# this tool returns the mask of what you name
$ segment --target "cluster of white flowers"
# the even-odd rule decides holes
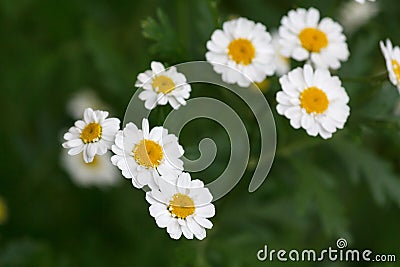
[[[265,26],[260,23],[256,23],[244,18],[235,19],[224,23],[222,29],[215,30],[207,44],[208,51],[206,55],[207,60],[214,66],[214,70],[222,75],[222,80],[228,83],[236,83],[240,86],[245,87],[249,86],[251,82],[260,82],[276,72],[281,77],[280,82],[283,90],[277,94],[277,107],[278,113],[287,117],[294,128],[304,128],[310,136],[319,135],[323,138],[330,138],[337,129],[342,129],[350,113],[347,104],[349,99],[339,79],[331,76],[328,69],[338,69],[343,61],[348,59],[349,53],[342,27],[331,19],[327,18],[320,19],[320,12],[314,8],[306,9],[298,8],[282,18],[278,34],[273,34],[274,38],[268,33]],[[289,58],[307,63],[303,68],[297,68],[286,74],[290,68]]]
[[[321,18],[318,10],[314,8],[307,9],[299,8],[296,10],[292,10],[282,18],[279,33],[281,38],[282,54],[298,61],[307,61],[303,68],[296,68],[280,78],[280,83],[283,90],[277,93],[277,109],[278,113],[288,118],[293,128],[297,129],[301,127],[311,136],[320,136],[325,139],[330,138],[337,129],[342,129],[350,113],[350,109],[348,105],[349,98],[338,77],[330,75],[329,69],[339,69],[342,62],[348,60],[349,52],[343,30],[341,25],[329,18]]]
[[[300,8],[290,11],[282,18],[279,33],[269,34],[265,25],[243,18],[226,21],[220,29],[215,30],[206,45],[208,50],[205,56],[224,82],[245,87],[265,81],[266,77],[277,74],[282,89],[276,94],[277,112],[290,120],[290,125],[296,129],[302,128],[311,136],[319,136],[324,139],[331,138],[336,131],[343,128],[350,114],[349,98],[339,78],[331,74],[330,70],[337,70],[350,56],[342,26],[330,18],[321,18],[318,10],[314,8],[305,9]],[[78,184],[113,184],[115,169],[111,170],[106,163],[116,165],[126,179],[131,179],[133,187],[147,189],[146,200],[150,204],[149,211],[159,227],[166,229],[171,238],[178,239],[183,235],[187,239],[202,239],[206,237],[206,229],[211,229],[213,225],[209,219],[215,215],[215,209],[212,203],[213,197],[201,180],[192,180],[190,174],[184,171],[183,157],[184,151],[177,137],[161,126],[151,128],[147,119],[143,117],[141,128],[129,121],[121,131],[119,118],[108,118],[108,112],[88,108],[84,110],[83,119],[76,122],[64,136],[63,147],[68,149],[69,159],[64,159],[64,164]],[[161,62],[152,61],[151,69],[139,74],[135,86],[142,90],[138,97],[144,101],[144,107],[150,110],[169,103],[174,110],[185,104],[190,95],[191,89],[184,74],[177,71],[175,67],[165,68]],[[385,58],[390,80],[400,90],[400,48],[388,41],[379,43]],[[290,59],[303,62],[303,66],[290,70]],[[79,164],[96,171],[80,171]]]
[[[145,187],[151,189],[146,195],[146,199],[150,204],[149,212],[155,219],[158,226],[162,228],[166,228],[171,238],[178,239],[183,235],[189,239],[203,239],[206,235],[205,229],[210,229],[212,225],[208,218],[213,217],[215,213],[214,206],[211,202],[213,197],[202,181],[198,180],[191,180],[190,174],[183,172],[183,163],[181,158],[184,152],[183,148],[179,145],[178,138],[163,127],[155,127],[150,130],[148,119],[142,119],[142,130],[132,123],[127,123],[122,131],[119,127],[120,121],[116,118],[108,118],[108,112],[87,108],[84,112],[83,120],[79,120],[65,133],[63,147],[69,149],[68,154],[73,157],[65,159],[63,163],[70,172],[75,181],[81,185],[97,184],[101,185],[112,184],[115,176],[112,170],[106,166],[111,162],[121,170],[123,177],[131,179],[133,187],[140,188]],[[111,149],[114,154],[111,158],[107,151]],[[105,160],[104,155],[109,155]]]
[[[162,127],[155,127],[150,130],[148,119],[142,119],[142,130],[132,123],[127,123],[123,130],[119,130],[119,118],[108,118],[108,112],[87,108],[84,112],[84,118],[75,122],[75,126],[71,127],[64,137],[63,147],[69,149],[68,154],[73,157],[65,159],[63,163],[70,172],[75,181],[81,185],[97,184],[102,185],[113,184],[114,171],[106,166],[111,162],[121,170],[123,176],[131,180],[134,187],[139,188],[150,188],[146,195],[146,199],[150,204],[149,212],[155,219],[158,226],[162,228],[166,228],[171,238],[178,239],[183,235],[189,239],[203,239],[206,235],[205,229],[210,229],[212,225],[208,218],[213,217],[215,213],[214,206],[211,202],[213,197],[202,181],[198,180],[191,180],[190,174],[183,172],[183,163],[181,159],[184,151],[176,136],[168,133],[168,130]],[[114,154],[111,158],[107,151],[111,149]],[[80,164],[86,167],[79,168]],[[108,155],[107,159],[102,157]]]

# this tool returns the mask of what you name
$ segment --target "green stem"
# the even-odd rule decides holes
[[[278,146],[276,153],[277,156],[281,156],[285,157],[290,156],[294,153],[301,150],[308,149],[315,146],[328,142],[332,139],[326,140],[319,137],[312,137],[310,136],[306,139],[297,140],[291,143],[287,144],[283,146]],[[339,139],[344,137],[342,136],[346,136],[346,130],[342,130],[334,134],[332,138]]]
[[[304,139],[290,143],[277,149],[276,154],[278,156],[289,156],[293,154],[294,152],[315,146],[322,143],[327,140],[320,139],[322,138],[317,139],[310,137],[309,138],[304,140]]]
[[[178,22],[178,36],[180,36],[180,41],[184,50],[183,53],[184,54],[188,55],[187,54],[192,52],[191,50],[190,52],[189,31],[189,24],[188,22],[189,20],[187,8],[188,8],[187,3],[187,1],[183,0],[175,0],[177,12]]]
[[[381,83],[387,79],[388,79],[388,75],[387,71],[384,72],[371,77],[342,77],[341,80],[345,82],[362,83]]]
[[[207,238],[204,240],[200,241],[197,247],[196,264],[196,266],[200,267],[204,267],[209,266],[207,262],[206,255],[206,248]]]

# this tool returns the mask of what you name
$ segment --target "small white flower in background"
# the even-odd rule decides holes
[[[364,4],[366,1],[366,0],[355,0],[357,2],[361,4]],[[375,2],[375,0],[368,0],[367,1],[374,2]]]
[[[380,41],[380,46],[386,62],[386,66],[389,74],[389,78],[392,84],[396,86],[400,94],[400,48],[397,46],[393,46],[390,40],[386,39],[386,46],[383,41]]]
[[[85,89],[75,93],[68,102],[66,108],[68,113],[72,118],[77,119],[81,118],[84,111],[87,107],[91,107],[92,109],[105,110],[109,110],[109,108],[98,96],[95,92],[89,89]]]
[[[223,23],[223,30],[217,29],[212,33],[211,40],[207,42],[207,49],[209,50],[206,54],[207,61],[214,65],[214,71],[222,75],[222,80],[227,83],[231,84],[236,83],[242,87],[247,87],[253,82],[261,82],[268,76],[273,75],[275,71],[274,60],[274,49],[271,43],[271,37],[262,23],[256,23],[245,18],[239,18]],[[237,74],[238,70],[241,74]]]
[[[342,129],[350,113],[350,109],[348,105],[349,98],[338,77],[331,75],[327,69],[318,69],[314,71],[311,66],[307,64],[302,68],[297,68],[280,78],[280,83],[283,90],[277,93],[277,109],[278,113],[290,119],[290,123],[293,128],[297,129],[301,127],[305,129],[309,135],[314,136],[320,135],[324,139],[330,138],[337,129]]]
[[[165,228],[172,239],[179,239],[183,235],[188,239],[198,238],[200,241],[206,237],[206,229],[211,229],[213,225],[209,219],[215,215],[215,207],[211,202],[213,197],[202,181],[198,180],[191,180],[189,173],[182,173],[179,177],[176,184],[169,183],[161,177],[160,182],[160,188],[157,190],[153,190],[146,193],[146,200],[152,205],[149,207],[150,215],[155,218],[157,225],[161,228]]]
[[[379,7],[376,3],[368,2],[363,5],[361,5],[353,1],[349,1],[344,3],[341,7],[339,11],[339,21],[343,26],[345,32],[350,33],[354,32],[376,15],[379,11]]]
[[[166,105],[168,102],[174,109],[178,109],[182,105],[186,105],[186,99],[190,98],[191,86],[188,84],[185,76],[177,71],[176,67],[171,67],[167,69],[159,62],[152,61],[151,65],[151,69],[139,74],[135,85],[137,87],[143,87],[143,91],[139,95],[139,99],[145,101],[145,107],[150,110],[154,109],[158,105]]]
[[[288,15],[283,17],[281,21],[281,25],[279,29],[279,34],[281,38],[280,42],[282,46],[281,54],[299,61],[308,60],[317,68],[327,68],[338,69],[341,65],[341,61],[346,61],[349,56],[349,51],[346,42],[346,38],[342,33],[343,30],[341,26],[330,18],[323,18],[320,22],[320,14],[318,10],[314,8],[306,9],[301,8],[289,11]]]
[[[137,188],[141,188],[147,185],[151,188],[158,188],[159,174],[164,175],[174,181],[183,170],[183,162],[179,159],[184,153],[183,148],[179,145],[177,137],[173,134],[168,134],[168,130],[162,127],[155,127],[149,131],[149,124],[147,119],[143,119],[142,124],[142,130],[139,130],[136,125],[132,123],[128,123],[125,128],[117,133],[115,140],[115,145],[112,146],[112,150],[115,154],[111,159],[113,164],[117,166],[122,171],[122,175],[126,178],[132,178],[132,184]]]
[[[64,139],[68,140],[62,144],[64,148],[69,148],[68,155],[76,155],[83,152],[83,158],[86,163],[92,162],[95,155],[104,155],[114,142],[115,136],[119,129],[120,120],[116,118],[107,118],[109,112],[97,110],[93,111],[91,108],[87,108],[84,112],[83,120],[79,120],[75,122],[75,126],[71,127],[68,132],[64,134]]]
[[[86,187],[89,186],[94,186],[105,187],[115,185],[119,180],[119,174],[118,170],[111,162],[111,152],[107,152],[106,154],[100,156],[96,155],[91,163],[86,163],[83,159],[83,153],[77,155],[71,156],[64,152],[63,151],[62,156],[61,164],[70,175],[74,183],[80,186]]]
[[[289,71],[291,66],[290,61],[290,59],[282,55],[281,50],[280,37],[277,31],[276,31],[272,33],[272,44],[275,50],[274,59],[275,64],[276,68],[276,75],[281,76],[285,74]]]

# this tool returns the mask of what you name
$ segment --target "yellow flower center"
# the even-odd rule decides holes
[[[173,216],[179,218],[184,219],[189,216],[193,214],[195,211],[195,207],[193,199],[187,195],[179,193],[176,193],[172,198],[169,203],[168,209]]]
[[[86,126],[82,131],[80,137],[85,144],[89,143],[93,143],[99,141],[102,135],[102,128],[100,124],[96,123],[90,123],[86,125]]]
[[[315,28],[305,28],[300,32],[299,37],[302,47],[311,52],[320,52],[321,49],[326,47],[328,44],[328,39],[325,33]]]
[[[7,207],[5,203],[1,197],[0,200],[0,224],[3,224],[7,219],[8,214],[7,213]]]
[[[157,92],[160,92],[164,94],[168,94],[169,93],[175,89],[176,85],[172,79],[167,76],[163,75],[162,75],[155,77],[152,83],[152,87],[155,88],[157,88]]]
[[[157,143],[151,140],[146,139],[142,139],[135,147],[133,151],[134,156],[133,154],[135,160],[138,164],[147,168],[154,168],[159,166],[163,158],[163,151],[161,146]]]
[[[231,42],[228,47],[228,54],[232,60],[233,60],[238,64],[247,65],[251,63],[255,56],[255,49],[253,45],[250,40],[242,38],[239,38],[232,41]]]
[[[300,98],[300,106],[305,109],[307,113],[312,114],[310,113],[315,113],[319,114],[322,113],[328,108],[329,102],[328,98],[325,92],[320,89],[316,87],[311,87],[306,89],[301,93]]]
[[[395,74],[397,81],[400,82],[400,64],[398,63],[399,62],[393,59],[392,61],[392,65],[393,71]]]

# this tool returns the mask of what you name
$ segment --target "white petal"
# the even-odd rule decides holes
[[[167,232],[170,234],[171,238],[175,239],[179,239],[182,234],[181,228],[177,220],[175,219],[173,219],[169,224],[167,227]]]
[[[92,162],[97,151],[97,146],[95,144],[91,143],[90,143],[86,145],[84,151],[83,150],[84,160],[87,164],[88,163]]]
[[[72,156],[75,155],[79,154],[80,153],[84,150],[85,147],[82,143],[82,145],[69,149],[68,154]]]
[[[82,145],[83,145],[83,141],[79,138],[80,139],[75,139],[67,141],[68,142],[63,143],[63,147],[67,148],[71,148],[76,147]]]
[[[197,216],[194,216],[195,221],[201,226],[205,228],[210,229],[214,226],[213,225],[211,221],[205,218]]]
[[[155,203],[149,207],[149,211],[151,216],[156,218],[163,214],[164,213],[169,213],[169,212],[166,207],[166,206],[160,203]]]
[[[191,185],[191,178],[189,173],[182,173],[177,180],[177,187],[180,193],[186,193],[186,191]]]
[[[151,63],[151,68],[155,74],[159,74],[161,72],[165,70],[164,65],[159,62],[154,61],[152,62]]]
[[[164,228],[166,227],[174,221],[174,220],[169,212],[165,213],[163,213],[155,219],[157,224],[160,228]]]
[[[86,110],[85,108],[84,115],[84,120],[86,124],[90,123],[94,121],[94,113],[92,109],[91,108],[87,108]]]
[[[142,129],[144,137],[145,138],[147,139],[149,135],[149,123],[147,119],[145,117],[142,121]]]
[[[209,205],[196,208],[195,212],[196,214],[197,215],[204,218],[210,218],[214,216],[215,214],[215,208],[213,204],[209,204]]]
[[[187,225],[189,229],[194,235],[197,239],[201,240],[205,238],[206,237],[206,233],[205,229],[198,224],[191,216],[190,216],[186,218],[187,222]]]
[[[178,192],[177,191],[176,187],[172,182],[168,181],[163,177],[160,178],[163,178],[159,180],[159,184],[160,190],[167,199],[171,199],[174,194]]]
[[[185,237],[185,238],[189,239],[193,239],[194,235],[193,234],[189,229],[187,226],[188,225],[181,225],[181,229],[183,234]]]

